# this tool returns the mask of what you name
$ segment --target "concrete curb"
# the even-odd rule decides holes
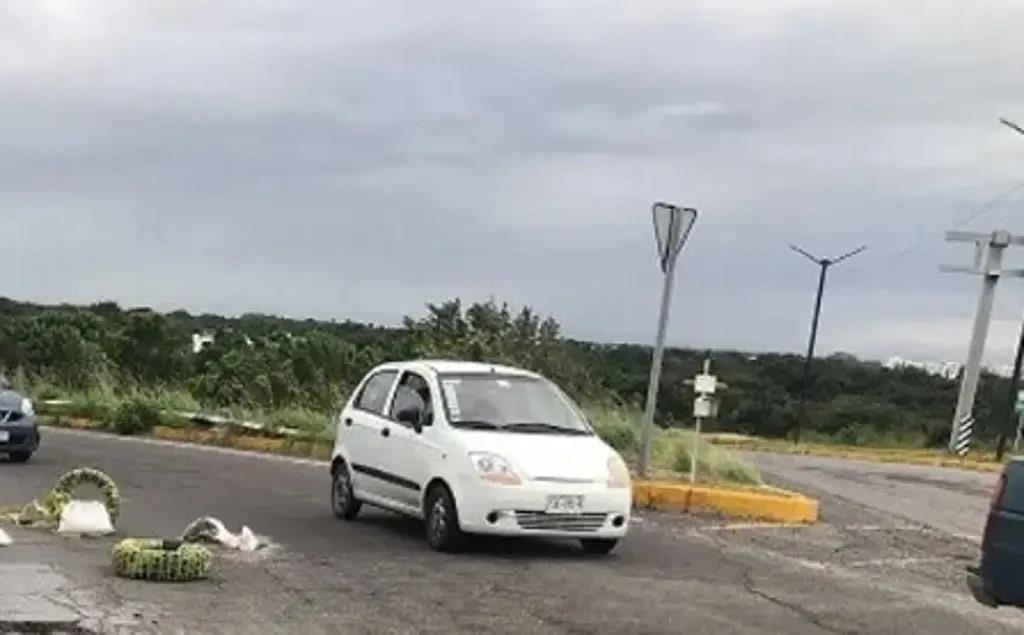
[[[742,441],[727,438],[721,439],[710,439],[711,444],[734,451],[844,459],[880,463],[887,463],[952,468],[975,471],[1000,473],[1005,463],[975,458],[956,458],[944,456],[937,452],[931,455],[912,450],[905,452],[895,450],[864,448],[834,448],[817,446],[781,447],[771,444],[762,444],[755,441]]]
[[[633,502],[638,508],[666,511],[699,511],[716,513],[730,517],[772,522],[813,524],[819,520],[819,501],[801,494],[774,489],[763,491],[747,490],[716,486],[643,481],[633,483]]]
[[[634,504],[641,508],[668,511],[701,511],[717,513],[730,517],[784,523],[815,523],[818,519],[819,502],[800,494],[772,488],[750,489],[662,482],[635,481],[633,487]],[[110,436],[127,441],[158,443],[183,444],[225,451],[260,455],[305,462],[312,462],[321,455],[329,456],[330,445],[325,443],[301,443],[286,440],[249,437],[239,434],[225,435],[221,432],[210,430],[180,429],[157,426],[150,435],[135,437]],[[82,426],[69,429],[82,433],[106,434]]]

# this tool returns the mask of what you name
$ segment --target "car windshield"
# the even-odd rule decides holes
[[[504,429],[522,432],[545,433],[591,434],[590,428],[581,412],[566,395],[551,382],[541,378],[493,374],[479,375],[441,375],[440,380],[444,405],[448,420],[453,426],[481,429]]]

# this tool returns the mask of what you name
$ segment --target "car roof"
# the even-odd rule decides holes
[[[461,375],[484,374],[496,374],[536,378],[540,376],[535,373],[522,369],[509,366],[481,362],[450,360],[426,359],[422,360],[411,360],[395,364],[395,366],[406,367],[426,367],[438,374],[457,374]]]

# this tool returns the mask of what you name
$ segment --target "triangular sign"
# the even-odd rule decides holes
[[[660,264],[663,272],[667,273],[674,263],[683,246],[696,219],[697,211],[691,208],[681,208],[667,203],[659,202],[654,204],[653,211],[653,218]]]

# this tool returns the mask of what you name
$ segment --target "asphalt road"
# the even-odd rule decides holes
[[[275,546],[256,554],[221,554],[210,582],[165,586],[119,580],[110,576],[107,552],[111,540],[82,541],[22,530],[15,532],[15,545],[0,552],[0,586],[5,558],[19,563],[49,561],[69,580],[61,590],[97,631],[224,633],[453,632],[610,633],[1020,633],[1024,628],[1020,611],[982,607],[969,596],[963,578],[963,567],[976,561],[977,549],[970,541],[840,497],[825,498],[826,522],[814,527],[756,527],[688,516],[642,514],[620,549],[608,558],[585,557],[574,543],[476,540],[465,554],[434,554],[425,546],[418,523],[369,509],[354,524],[335,520],[329,508],[326,465],[68,431],[47,430],[43,450],[28,465],[0,464],[0,506],[21,503],[46,491],[62,470],[87,464],[104,469],[120,483],[126,499],[118,530],[129,535],[174,536],[197,516],[212,514],[236,529],[243,523],[271,539]]]
[[[888,514],[893,517],[924,525],[980,543],[990,500],[998,478],[997,474],[950,468],[872,462],[822,457],[762,453],[752,453],[746,457],[756,463],[767,477],[778,483],[829,497],[853,502]]]

